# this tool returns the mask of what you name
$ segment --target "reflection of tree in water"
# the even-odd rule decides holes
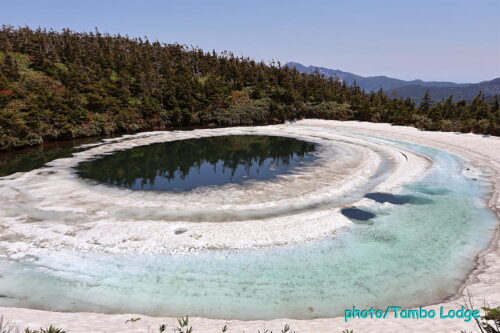
[[[266,160],[271,160],[275,166],[287,165],[293,160],[302,160],[306,154],[314,150],[314,144],[291,138],[268,136],[223,136],[183,140],[154,144],[138,147],[108,155],[95,160],[81,163],[78,167],[81,176],[102,182],[131,188],[136,185],[136,181],[140,179],[143,186],[147,184],[153,185],[156,177],[160,176],[169,181],[176,179],[186,179],[193,170],[201,171],[202,165],[208,163],[213,166],[215,172],[230,172],[232,177],[238,167],[243,167],[247,175],[251,169],[258,172]],[[222,165],[222,170],[215,169]]]
[[[16,172],[27,172],[41,167],[52,160],[65,157],[70,157],[75,150],[74,148],[84,144],[93,143],[98,141],[102,138],[84,138],[70,141],[63,141],[46,144],[18,151],[0,153],[0,177],[12,174]]]

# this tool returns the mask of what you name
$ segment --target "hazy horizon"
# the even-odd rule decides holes
[[[366,0],[350,1],[272,1],[232,2],[228,0],[206,1],[149,1],[141,3],[133,1],[122,1],[118,6],[110,1],[70,2],[55,0],[48,3],[31,0],[20,0],[3,4],[0,14],[0,22],[5,25],[37,27],[58,30],[65,28],[80,32],[94,31],[96,26],[101,32],[141,37],[166,43],[176,43],[196,46],[206,51],[228,51],[260,61],[298,62],[302,64],[341,70],[363,76],[387,76],[404,80],[444,81],[474,83],[500,77],[500,2],[495,0],[427,0],[411,3],[392,0],[370,1]]]
[[[389,77],[395,79],[400,79],[405,81],[409,81],[420,80],[426,82],[443,82],[462,83],[466,84],[467,83],[471,83],[471,84],[483,82],[488,81],[490,81],[494,79],[500,78],[500,76],[487,79],[475,82],[463,82],[444,80],[427,80],[419,78],[401,79],[403,78],[391,76],[383,74],[368,75],[364,75],[340,68],[331,68],[319,65],[310,64],[306,64],[291,60],[286,62],[287,63],[298,63],[306,67],[312,67],[325,68],[331,70],[338,70],[352,74],[361,76],[365,78],[380,77]]]

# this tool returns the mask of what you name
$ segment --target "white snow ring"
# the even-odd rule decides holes
[[[249,127],[142,133],[104,141],[70,157],[52,161],[48,167],[0,178],[0,226],[3,236],[0,242],[0,253],[15,257],[33,254],[45,249],[69,249],[117,253],[171,253],[205,249],[261,247],[302,242],[331,235],[352,222],[339,213],[341,207],[363,200],[363,194],[369,191],[394,191],[401,185],[423,175],[431,162],[422,156],[367,136],[343,133],[321,125],[310,126],[298,123],[261,127]],[[271,180],[202,188],[180,193],[136,191],[92,183],[79,178],[74,169],[78,163],[117,151],[154,143],[220,135],[273,135],[293,137],[320,144],[317,162]]]

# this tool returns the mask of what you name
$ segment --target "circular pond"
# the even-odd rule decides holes
[[[316,157],[315,152],[315,144],[297,139],[286,137],[250,135],[230,135],[162,142],[121,151],[92,160],[80,163],[77,167],[77,171],[80,176],[98,182],[137,190],[160,191],[184,191],[203,186],[220,185],[228,183],[242,183],[249,180],[266,180],[291,171],[296,167],[311,163]]]

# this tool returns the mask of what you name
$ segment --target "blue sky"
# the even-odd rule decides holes
[[[127,34],[133,37],[142,36],[168,43],[176,42],[200,47],[206,50],[229,50],[236,54],[267,61],[274,59],[282,62],[293,61],[347,71],[366,76],[384,75],[405,79],[443,80],[462,82],[478,82],[500,76],[500,0],[358,0],[332,1],[258,0],[251,1],[225,0],[185,0],[181,1],[157,0],[123,0],[119,1],[97,0],[76,1],[66,0],[17,0],[3,1],[0,12],[0,24],[39,26],[58,30],[67,27],[77,31],[90,31],[97,27],[103,32]]]

